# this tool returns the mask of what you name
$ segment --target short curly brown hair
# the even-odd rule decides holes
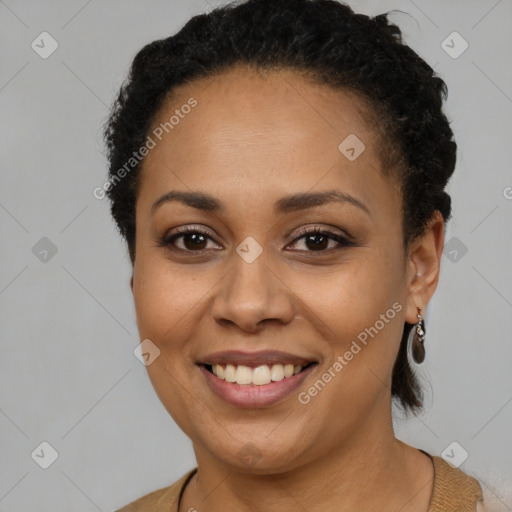
[[[372,17],[356,13],[348,6],[333,0],[250,0],[235,2],[194,17],[175,35],[146,45],[134,58],[129,75],[115,101],[104,131],[109,161],[109,187],[107,191],[113,217],[127,243],[132,264],[135,260],[135,209],[139,163],[121,180],[114,181],[115,175],[145,142],[152,122],[169,91],[187,82],[221,73],[238,64],[248,65],[260,70],[291,69],[334,87],[355,92],[370,106],[376,132],[381,139],[393,143],[379,144],[383,170],[397,177],[402,193],[403,240],[405,252],[413,240],[422,234],[437,209],[447,222],[451,215],[451,198],[444,190],[454,170],[457,146],[442,107],[447,95],[446,84],[422,58],[403,42],[400,29],[387,20],[388,13]],[[421,388],[407,359],[408,338],[412,325],[405,323],[399,352],[393,369],[392,394],[406,412],[421,409],[423,398]]]

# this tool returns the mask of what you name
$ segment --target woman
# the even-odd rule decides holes
[[[312,511],[474,511],[483,496],[478,481],[436,456],[403,443],[394,436],[391,415],[392,399],[412,413],[422,407],[422,393],[408,359],[408,350],[417,365],[425,358],[424,311],[438,284],[445,223],[451,216],[450,198],[444,189],[454,170],[457,146],[442,107],[447,85],[401,39],[400,30],[382,15],[370,19],[333,0],[251,0],[195,17],[174,37],[150,43],[139,52],[113,109],[106,131],[110,169],[109,195],[113,217],[126,240],[133,267],[132,287],[142,352],[151,382],[164,406],[193,443],[198,466],[173,485],[146,495],[121,511],[307,510]]]

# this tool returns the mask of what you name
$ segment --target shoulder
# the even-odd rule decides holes
[[[477,479],[467,474],[460,469],[450,464],[440,457],[436,456],[431,456],[434,466],[434,478],[433,491],[430,506],[428,512],[446,512],[450,511],[465,512],[474,512],[478,502],[482,500],[482,489]]]
[[[184,488],[197,470],[197,468],[192,470],[171,485],[151,492],[124,506],[115,512],[177,512],[179,499]]]

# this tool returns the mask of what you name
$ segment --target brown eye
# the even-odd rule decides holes
[[[183,237],[183,244],[187,250],[201,250],[205,249],[207,244],[205,236],[201,234],[197,233],[188,233],[190,234],[181,235],[180,238]]]
[[[162,241],[162,245],[168,247],[173,250],[188,252],[200,252],[208,249],[208,240],[212,240],[208,233],[195,229],[186,229],[178,233],[165,237]],[[181,247],[176,242],[182,238]]]
[[[303,230],[293,243],[295,245],[300,240],[304,239],[304,243],[306,247],[306,252],[327,252],[328,249],[334,249],[355,245],[352,241],[341,235],[322,229],[315,228],[308,230]],[[329,247],[329,242],[336,242],[339,246]]]

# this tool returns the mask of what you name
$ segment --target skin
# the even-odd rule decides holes
[[[136,254],[132,285],[140,338],[152,340],[162,352],[147,369],[156,393],[172,417],[193,442],[199,470],[184,492],[179,510],[292,511],[427,511],[432,489],[433,467],[429,457],[395,438],[391,418],[391,377],[404,322],[417,323],[417,306],[425,307],[437,288],[444,235],[443,217],[437,211],[427,231],[403,253],[400,191],[395,181],[383,175],[377,152],[378,140],[365,115],[364,104],[358,96],[309,81],[290,71],[273,72],[263,76],[239,66],[216,77],[191,82],[176,88],[153,122],[156,127],[193,96],[199,104],[145,157],[136,206]],[[251,351],[277,349],[313,359],[319,364],[297,391],[280,403],[261,409],[244,409],[228,404],[212,392],[195,362],[213,352],[238,349]],[[396,301],[403,307],[308,405],[299,403],[297,393],[308,389],[349,347],[358,334],[374,324]],[[278,215],[272,207],[283,195],[335,190],[353,195],[368,207],[370,214],[348,203],[331,203]],[[163,203],[152,215],[151,206],[170,190],[206,192],[224,204],[223,212],[206,212],[178,202]],[[319,251],[306,238],[296,239],[299,228],[317,226],[354,237],[355,246],[344,247],[332,239]],[[159,244],[164,237],[187,225],[208,231],[203,254],[197,257],[189,236],[175,240],[176,251]],[[350,134],[356,134],[367,148],[355,161],[349,161],[337,147]],[[248,264],[235,250],[250,235],[264,250],[254,262]],[[258,461],[252,466],[236,455],[243,446],[257,447]]]

